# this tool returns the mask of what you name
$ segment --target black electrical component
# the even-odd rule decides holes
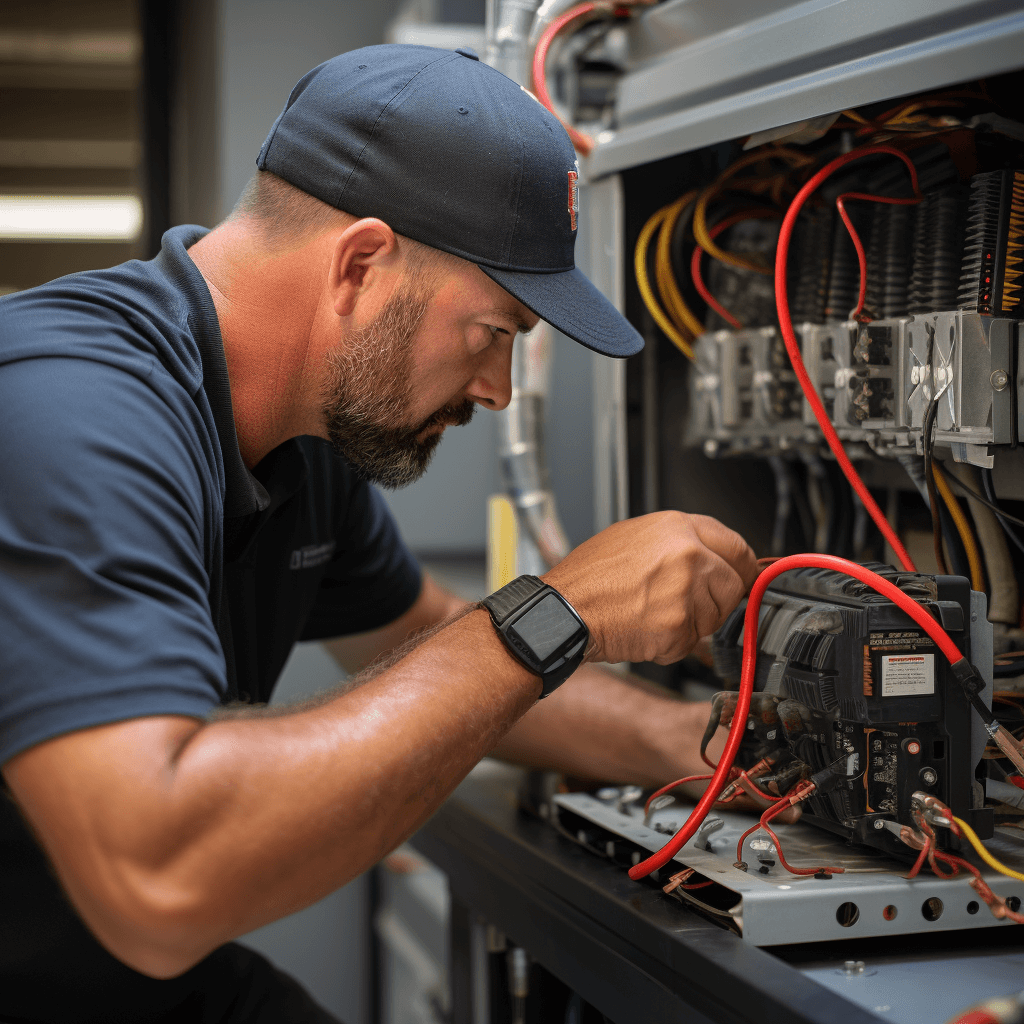
[[[917,853],[900,840],[900,827],[917,828],[911,813],[911,795],[919,789],[933,794],[984,836],[992,834],[991,813],[983,808],[983,791],[974,778],[985,744],[964,688],[929,636],[893,603],[855,579],[828,570],[802,569],[783,574],[768,588],[761,606],[755,696],[739,764],[747,767],[764,756],[780,765],[798,763],[806,767],[802,775],[831,780],[804,804],[804,819],[852,840],[904,857]],[[869,565],[932,613],[969,660],[973,647],[984,648],[984,613],[973,608],[969,582],[964,578],[901,572],[881,564]],[[730,684],[739,687],[745,605],[741,605],[714,637],[715,671]],[[950,841],[947,830],[938,830],[940,845]]]
[[[959,308],[987,315],[1024,316],[1024,171],[998,170],[976,175],[972,178],[959,295]]]

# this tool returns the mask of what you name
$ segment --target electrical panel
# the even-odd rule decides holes
[[[627,250],[624,308],[648,344],[627,366],[622,400],[630,514],[669,508],[712,515],[745,536],[766,565],[762,579],[711,641],[713,659],[637,670],[694,696],[712,697],[706,742],[719,725],[731,725],[729,753],[708,772],[645,794],[562,794],[549,803],[551,821],[577,841],[624,864],[634,879],[656,875],[666,890],[759,943],[901,933],[929,930],[955,900],[941,927],[976,927],[974,890],[998,922],[1024,923],[1012,866],[981,874],[986,842],[1019,869],[1024,849],[1013,830],[1024,823],[1024,649],[1024,351],[1024,81],[1013,63],[978,69],[978,78],[949,83],[935,34],[919,38],[899,7],[866,11],[856,24],[837,12],[796,8],[753,20],[730,8],[674,1],[603,9],[543,4],[537,16],[533,70],[540,100],[552,108],[549,83],[590,176],[621,171],[622,225],[595,214],[591,252]],[[693,814],[681,809],[674,786],[710,778],[712,791]],[[800,804],[803,825],[784,839],[800,863],[787,862],[778,814]],[[844,896],[815,931],[795,908],[828,905]],[[923,54],[914,75],[892,55],[907,42]],[[741,796],[762,812],[755,823],[731,814]],[[858,78],[856,50],[871,54],[870,87]],[[987,31],[958,6],[958,18],[980,38]],[[782,55],[801,47],[806,76]],[[798,113],[782,116],[783,93]],[[839,41],[850,59],[834,65]],[[892,92],[878,92],[891,69]]]

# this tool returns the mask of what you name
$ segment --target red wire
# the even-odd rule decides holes
[[[765,810],[757,824],[742,834],[737,845],[737,863],[741,863],[744,839],[756,830],[765,830],[774,842],[780,865],[790,873],[797,875],[814,875],[820,872],[843,873],[844,868],[823,866],[808,868],[795,868],[786,861],[780,839],[768,823],[783,813],[787,808],[808,798],[814,791],[814,785],[806,781],[800,783],[777,804]]]
[[[991,1010],[983,1008],[968,1010],[952,1019],[948,1024],[999,1024],[1006,1019],[1002,1016],[998,1016]]]
[[[792,324],[787,293],[787,258],[794,227],[800,211],[811,194],[835,171],[849,162],[868,156],[882,153],[895,156],[907,164],[915,194],[919,193],[916,169],[907,155],[891,146],[877,145],[858,149],[835,158],[822,168],[800,189],[789,208],[781,225],[776,257],[775,290],[780,329],[795,372],[805,396],[840,467],[876,525],[888,542],[905,570],[916,571],[913,561],[849,459],[806,370]]]
[[[742,857],[743,843],[748,836],[764,827],[766,821],[773,817],[772,812],[778,812],[793,804],[792,798],[798,795],[801,783],[799,783],[781,799],[786,801],[781,808],[775,805],[768,808],[763,812],[759,821],[744,832],[740,837],[737,843],[736,862],[741,863]]]
[[[703,774],[685,777],[670,783],[651,794],[645,805],[645,813],[649,813],[650,807],[654,800],[681,785],[690,782],[707,780],[712,778],[712,774]]]
[[[893,205],[914,205],[922,201],[923,196],[919,194],[909,198],[896,198],[879,196],[871,194],[851,192],[840,195],[836,200],[837,208],[854,245],[858,260],[860,280],[857,305],[850,318],[856,320],[861,319],[864,303],[866,298],[867,276],[867,266],[866,255],[863,244],[845,208],[845,200],[852,199],[878,202]],[[916,171],[913,171],[915,191],[917,191]]]
[[[842,867],[823,866],[806,868],[795,868],[787,862],[783,853],[781,842],[776,834],[768,824],[764,823],[762,827],[773,840],[780,863],[785,870],[795,875],[815,875],[823,872],[831,874],[842,873],[846,870]]]
[[[928,855],[931,841],[926,839],[924,846],[921,849],[909,873],[904,877],[908,880],[914,879],[919,874]]]
[[[962,654],[942,628],[925,609],[883,577],[858,564],[835,556],[820,554],[800,554],[780,558],[763,569],[751,588],[744,619],[744,638],[741,677],[736,707],[721,759],[705,792],[685,823],[661,849],[629,870],[628,875],[637,881],[663,866],[693,837],[724,788],[744,733],[752,696],[756,663],[760,605],[767,587],[780,574],[796,568],[824,568],[839,572],[857,579],[893,602],[910,616],[931,638],[951,663],[961,660]]]
[[[532,73],[534,92],[540,102],[563,124],[575,148],[584,156],[588,155],[592,150],[594,143],[590,137],[580,132],[561,118],[555,110],[546,82],[546,59],[551,44],[555,37],[562,29],[573,21],[598,9],[598,4],[594,2],[586,2],[569,9],[550,23],[540,37],[533,56]]]
[[[758,787],[752,782],[747,774],[743,772],[737,780],[738,785],[744,789],[750,796],[759,797],[774,803],[784,798],[764,791]]]
[[[743,324],[717,301],[704,283],[701,271],[701,259],[705,251],[701,246],[696,245],[691,258],[691,276],[696,290],[702,299],[735,329],[739,330],[743,328]],[[726,218],[709,229],[710,237],[714,238],[728,228],[743,220],[779,216],[775,211],[757,209],[741,211]]]
[[[699,245],[694,248],[691,260],[691,275],[696,291],[709,307],[715,311],[733,327],[738,330],[743,329],[743,324],[732,314],[727,311],[717,300],[709,290],[703,281],[700,264],[704,251]],[[712,228],[712,237],[716,234]]]

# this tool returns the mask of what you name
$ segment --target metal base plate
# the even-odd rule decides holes
[[[775,826],[789,863],[795,867],[829,865],[845,867],[845,872],[826,878],[792,875],[780,866],[775,849],[764,832],[756,831],[746,840],[743,855],[748,871],[734,867],[738,837],[754,823],[751,816],[715,811],[674,859],[679,868],[663,868],[658,878],[665,883],[673,872],[689,866],[714,885],[694,890],[675,890],[678,896],[737,931],[747,942],[760,946],[989,927],[1014,927],[1009,922],[996,920],[961,876],[944,881],[928,873],[909,881],[903,877],[909,867],[863,847],[851,847],[839,838],[805,823]],[[580,793],[555,795],[561,826],[584,845],[618,859],[638,860],[665,845],[666,838],[680,826],[691,808],[675,805],[652,812],[645,825],[642,805]],[[985,843],[996,857],[1015,870],[1024,870],[1024,832],[1018,839],[1015,829],[997,828],[995,838]],[[1024,884],[983,867],[984,878],[998,896],[1024,901]]]

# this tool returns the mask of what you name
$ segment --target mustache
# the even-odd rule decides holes
[[[416,435],[424,430],[437,426],[462,426],[468,424],[473,417],[476,410],[476,403],[471,400],[467,399],[457,403],[450,403],[442,407],[432,414],[411,432]]]

